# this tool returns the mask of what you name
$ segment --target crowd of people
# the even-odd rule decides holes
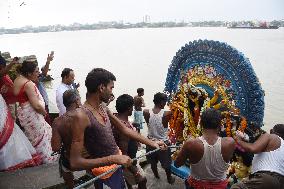
[[[6,73],[19,61],[16,56],[10,64],[6,65],[6,60],[0,55],[0,87],[1,91],[0,100],[0,171],[9,171],[45,163],[59,162],[59,171],[63,178],[67,187],[72,189],[75,185],[73,172],[83,170],[94,176],[97,176],[120,165],[124,166],[102,177],[94,182],[95,189],[99,189],[106,185],[113,189],[131,188],[137,184],[139,189],[146,189],[147,179],[139,163],[131,161],[136,155],[140,143],[145,144],[147,153],[158,148],[160,150],[146,157],[155,178],[160,179],[157,167],[159,161],[164,170],[169,184],[175,184],[175,178],[172,174],[171,169],[172,160],[171,151],[167,146],[171,144],[168,137],[168,123],[172,115],[170,111],[164,110],[168,98],[166,94],[159,92],[153,96],[154,108],[145,109],[144,88],[137,88],[137,94],[134,98],[128,94],[122,94],[116,98],[116,114],[107,107],[109,103],[114,100],[113,90],[116,78],[111,72],[101,68],[94,68],[86,75],[85,84],[87,89],[86,100],[83,104],[78,91],[79,84],[74,83],[75,75],[73,70],[69,68],[64,68],[61,75],[62,81],[56,91],[56,103],[59,110],[59,116],[52,122],[49,116],[48,96],[42,83],[54,55],[52,51],[47,57],[47,62],[40,72],[37,62],[33,60],[26,60],[17,68],[18,76],[13,82]],[[186,188],[203,189],[222,189],[228,187],[227,170],[237,145],[246,151],[255,154],[252,163],[252,171],[250,176],[230,188],[240,189],[253,188],[267,188],[284,189],[284,124],[279,124],[273,127],[270,134],[266,133],[261,135],[254,143],[247,142],[243,133],[237,133],[235,137],[220,137],[220,132],[222,116],[220,112],[213,108],[209,108],[201,114],[200,125],[203,131],[201,137],[188,139],[182,146],[174,163],[178,168],[188,162],[191,168],[191,173],[186,183]],[[19,104],[15,116],[11,115],[11,105],[17,102]],[[148,128],[147,137],[141,136],[140,131],[145,123]],[[133,113],[134,119],[132,123],[129,118]],[[59,157],[53,152],[58,152]]]

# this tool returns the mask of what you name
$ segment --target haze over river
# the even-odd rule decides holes
[[[115,83],[114,94],[117,97],[122,94],[127,93],[135,96],[137,87],[143,87],[145,91],[144,99],[148,108],[153,106],[152,100],[155,93],[164,89],[164,85],[168,68],[175,53],[183,46],[190,41],[202,39],[216,40],[227,43],[242,52],[249,58],[265,92],[265,114],[264,121],[266,130],[270,128],[277,123],[284,123],[284,52],[284,28],[273,30],[265,30],[214,28],[184,27],[186,28],[158,28],[116,29],[45,33],[38,33],[20,34],[0,35],[0,51],[4,52],[9,51],[12,56],[21,56],[35,54],[38,59],[40,68],[45,64],[47,54],[51,51],[55,51],[54,61],[50,65],[51,70],[50,73],[55,79],[52,83],[52,88],[48,89],[50,101],[51,111],[56,113],[55,92],[56,88],[61,80],[60,74],[64,67],[69,67],[75,70],[76,82],[81,82],[80,92],[83,102],[85,98],[86,89],[84,85],[85,77],[90,70],[95,67],[102,67],[114,73],[117,79]],[[109,106],[114,110],[114,102]]]

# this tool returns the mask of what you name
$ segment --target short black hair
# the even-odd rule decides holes
[[[71,89],[66,91],[63,93],[63,103],[66,108],[68,108],[71,104],[76,102],[76,101],[79,97],[79,96],[76,90],[75,89]]]
[[[110,72],[102,68],[94,68],[93,70],[89,72],[87,76],[85,81],[85,85],[87,89],[88,93],[93,93],[97,91],[99,86],[102,84],[106,86],[109,82],[114,81],[116,81],[116,77]]]
[[[273,128],[274,133],[278,135],[279,136],[284,140],[284,124],[276,124]]]
[[[201,126],[205,129],[218,129],[216,128],[220,127],[222,118],[221,116],[221,112],[213,108],[208,108],[210,109],[207,109],[202,113],[200,122]]]
[[[236,162],[237,162],[237,156],[238,156],[242,157],[243,163],[248,167],[250,167],[252,164],[252,159],[253,161],[254,154],[250,152],[242,151],[238,148],[236,148],[233,155],[232,160]]]
[[[4,66],[5,68],[6,64],[6,61],[1,55],[0,53],[0,66]]]
[[[138,88],[137,91],[138,94],[142,93],[143,91],[144,93],[144,89],[142,88]]]
[[[155,94],[154,97],[153,101],[155,105],[157,105],[163,102],[167,102],[167,95],[163,93],[159,92]]]
[[[127,94],[122,94],[124,95],[119,96],[116,101],[116,109],[118,113],[123,113],[129,109],[129,108],[133,107],[134,103],[134,101],[133,97]]]
[[[64,68],[61,74],[62,79],[69,75],[71,71],[74,71],[70,68]]]
[[[33,61],[30,61],[26,60],[21,64],[22,65],[18,67],[17,71],[21,74],[26,77],[29,75],[27,74],[33,73],[36,69],[38,65],[37,62]]]

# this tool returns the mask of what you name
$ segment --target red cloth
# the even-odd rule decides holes
[[[17,100],[17,99],[13,93],[13,82],[8,75],[4,75],[0,80],[0,89],[5,85],[8,89],[8,91],[7,92],[2,94],[3,97],[6,102],[6,104],[14,104]]]
[[[217,181],[215,182],[211,181],[197,180],[191,177],[189,177],[188,180],[189,185],[195,189],[226,189],[227,187],[228,182],[227,179],[223,181]]]
[[[32,159],[27,160],[11,167],[10,167],[6,170],[4,171],[14,171],[20,169],[24,169],[22,168],[37,166],[42,164],[42,159],[40,155],[41,154],[35,153],[37,154],[32,155]]]
[[[17,96],[17,101],[21,104],[26,102],[29,101],[29,100],[24,90],[25,86],[30,80],[28,80],[28,81],[24,83],[24,84],[21,88]]]
[[[11,114],[9,110],[7,110],[7,114],[6,121],[4,127],[0,133],[0,151],[4,145],[5,147],[5,145],[9,139],[12,134],[14,127],[14,120],[12,118]]]

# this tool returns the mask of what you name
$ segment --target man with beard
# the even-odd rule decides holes
[[[94,175],[97,176],[116,167],[116,164],[128,166],[132,163],[130,158],[126,155],[122,155],[115,141],[112,131],[112,126],[118,129],[122,133],[130,138],[155,148],[164,147],[166,146],[163,142],[154,142],[140,135],[136,132],[128,128],[104,106],[102,106],[102,102],[107,103],[112,95],[112,90],[114,87],[115,76],[110,72],[101,68],[96,68],[89,72],[85,80],[85,84],[88,93],[86,101],[82,107],[74,116],[74,120],[72,123],[72,139],[70,159],[71,167],[74,170],[83,170],[81,169],[91,170]],[[120,189],[125,188],[122,170],[121,168],[95,181],[95,187],[98,189],[103,188],[103,183],[107,185],[112,189]],[[91,159],[84,158],[81,153],[84,147],[85,147]]]

